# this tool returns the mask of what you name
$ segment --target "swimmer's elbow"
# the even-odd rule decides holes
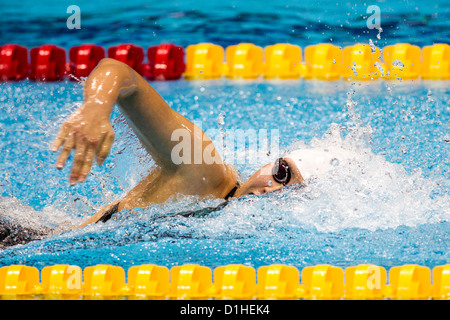
[[[97,65],[97,67],[115,66],[119,66],[128,67],[128,65],[124,63],[114,59],[110,58],[102,58]]]
[[[99,75],[100,79],[104,79],[107,83],[107,87],[117,85],[119,90],[119,97],[124,97],[134,92],[137,87],[134,73],[132,68],[131,68],[126,64],[111,58],[103,58],[98,64],[96,68],[97,69],[95,74]]]
[[[103,58],[98,64],[96,68],[96,73],[103,77],[112,78],[120,77],[125,79],[132,78],[132,74],[131,69],[128,65],[117,60],[109,58]]]

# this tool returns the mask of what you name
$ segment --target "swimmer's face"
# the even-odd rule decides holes
[[[281,158],[274,162],[268,164],[263,167],[254,174],[237,190],[236,195],[237,197],[249,194],[253,194],[258,195],[265,194],[296,183],[300,183],[304,180],[298,168],[293,160],[287,157]]]

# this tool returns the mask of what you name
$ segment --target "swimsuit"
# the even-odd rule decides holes
[[[10,222],[6,220],[0,219],[0,249],[18,244],[24,244],[34,240],[38,240],[42,239],[47,236],[51,233],[51,229],[44,227],[38,229],[34,229],[30,227],[26,227],[16,224]]]
[[[233,188],[224,198],[226,201],[216,207],[208,207],[203,209],[192,211],[181,212],[173,214],[166,215],[162,217],[173,216],[180,216],[191,217],[195,216],[197,217],[204,216],[210,213],[218,210],[224,207],[227,203],[230,198],[234,196],[236,192],[240,185],[238,181]],[[103,214],[101,218],[97,222],[102,221],[100,222],[105,222],[109,220],[112,216],[114,214],[118,212],[120,202],[118,202]]]
[[[51,234],[51,229],[45,227],[41,227],[38,229],[34,229],[30,227],[26,227],[12,223],[6,220],[0,219],[0,249],[1,249],[18,244],[24,244],[34,240],[40,240]],[[230,198],[234,196],[239,186],[239,181],[225,197],[225,201],[217,206],[213,207],[208,207],[198,210],[194,210],[174,213],[154,218],[157,219],[177,216],[190,217],[202,217],[219,210],[226,206]],[[118,212],[120,201],[111,207],[110,209],[106,211],[98,221],[105,222],[109,220],[112,216],[114,214]]]
[[[119,202],[114,205],[102,215],[102,216],[96,223],[99,221],[104,222],[108,221],[111,218],[114,213],[118,212],[118,209],[120,202]]]

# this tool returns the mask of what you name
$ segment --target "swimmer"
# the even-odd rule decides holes
[[[227,199],[251,194],[258,195],[265,194],[293,184],[299,184],[322,168],[326,168],[330,162],[329,155],[315,150],[307,150],[294,152],[262,167],[245,182],[240,182],[238,173],[236,169],[222,162],[210,138],[190,121],[172,109],[152,87],[148,82],[129,66],[113,59],[104,58],[91,73],[84,85],[84,103],[63,124],[52,146],[52,152],[62,149],[55,166],[62,170],[72,150],[76,149],[69,179],[71,185],[85,181],[95,160],[100,166],[110,152],[114,139],[114,134],[110,120],[113,107],[117,103],[137,137],[156,163],[156,167],[122,199],[103,208],[78,227],[82,227],[89,224],[107,220],[116,212],[137,207],[144,208],[152,204],[161,203],[178,194],[197,195],[202,199],[211,198],[220,198]],[[190,133],[192,145],[200,145],[202,150],[209,149],[216,160],[211,164],[204,163],[176,164],[172,161],[171,152],[178,142],[171,139],[173,132],[178,129],[185,129]]]
[[[118,211],[137,207],[144,208],[152,204],[161,203],[178,194],[198,196],[202,199],[213,198],[222,198],[226,200],[250,194],[257,195],[265,194],[295,184],[300,184],[329,169],[332,158],[340,152],[335,151],[309,149],[297,150],[266,165],[256,172],[245,182],[240,182],[237,170],[229,165],[223,163],[212,142],[200,128],[168,106],[152,86],[130,67],[118,61],[106,58],[102,60],[92,72],[84,84],[84,102],[63,124],[52,146],[52,152],[61,151],[55,165],[59,170],[64,167],[71,152],[75,150],[73,164],[68,182],[73,185],[85,181],[96,159],[98,166],[102,164],[109,153],[115,138],[110,119],[113,108],[116,103],[144,147],[156,163],[156,167],[122,199],[108,205],[78,226],[68,228],[67,224],[52,230],[35,229],[12,223],[0,218],[0,248],[43,238],[49,235],[86,226],[91,223],[106,222]],[[191,162],[175,164],[172,158],[172,151],[178,142],[172,140],[172,133],[179,128],[189,132],[192,146],[199,145],[203,152],[207,147],[215,161],[195,164],[193,158]],[[226,201],[217,207],[204,209],[194,212],[182,212],[175,215],[192,216],[204,215],[222,208]]]

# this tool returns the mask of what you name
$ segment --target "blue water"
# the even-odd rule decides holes
[[[184,46],[204,41],[211,42],[224,46],[232,45],[238,42],[250,42],[262,46],[283,42],[304,46],[324,42],[331,42],[339,46],[351,45],[358,41],[368,43],[370,38],[380,47],[395,43],[406,42],[422,46],[440,42],[448,43],[450,38],[450,3],[446,0],[428,0],[353,1],[319,0],[305,1],[215,0],[211,1],[177,0],[168,2],[135,0],[131,1],[89,1],[85,0],[73,1],[42,0],[38,2],[30,0],[15,2],[1,0],[2,14],[0,18],[0,38],[2,43],[19,43],[26,46],[39,46],[44,43],[53,43],[66,48],[88,42],[106,46],[129,42],[146,47],[164,42],[172,42]],[[367,28],[367,18],[371,15],[366,13],[369,5],[376,5],[380,7],[382,32],[380,41],[376,37],[378,30]],[[81,29],[68,30],[66,26],[67,6],[77,4],[81,11]]]
[[[115,220],[0,251],[0,265],[25,264],[40,267],[61,263],[75,264],[84,267],[102,262],[127,267],[151,262],[169,267],[186,263],[197,263],[211,267],[240,262],[255,267],[278,262],[301,267],[323,263],[345,267],[362,263],[373,263],[387,267],[409,263],[433,266],[450,263],[450,185],[449,174],[450,132],[449,81],[405,81],[400,83],[377,81],[366,83],[303,81],[263,81],[237,82],[226,80],[192,82],[180,81],[151,83],[175,110],[192,120],[201,120],[203,129],[279,129],[281,152],[303,144],[318,147],[336,145],[353,150],[358,156],[354,163],[341,163],[335,175],[311,184],[306,189],[288,188],[279,193],[233,200],[223,209],[203,218],[161,217],[166,214],[220,204],[220,200],[200,201],[191,198],[124,212]],[[343,45],[372,40],[381,46],[398,42],[407,42],[422,45],[449,41],[449,6],[446,1],[428,2],[381,2],[383,32],[379,41],[375,31],[365,29],[365,7],[333,1],[294,2],[289,4],[250,1],[210,2],[202,7],[191,1],[176,1],[170,8],[158,3],[145,5],[134,2],[118,5],[79,2],[82,12],[82,30],[65,29],[65,2],[43,1],[39,5],[25,2],[19,5],[3,4],[0,27],[1,43],[16,42],[30,47],[46,43],[54,43],[67,48],[87,41],[107,46],[122,42],[131,42],[145,46],[170,41],[183,45],[205,41],[226,45],[248,40],[262,46],[278,42],[289,42],[303,46],[333,39],[334,44]],[[57,157],[48,150],[61,124],[82,100],[82,87],[78,82],[40,83],[25,82],[0,83],[0,214],[26,225],[53,227],[65,221],[71,224],[79,223],[105,205],[124,196],[146,173],[153,164],[115,107],[112,117],[116,138],[111,154],[102,167],[95,166],[86,183],[71,188],[68,184],[69,166],[58,172],[54,166]],[[274,160],[271,154],[255,162],[236,165],[244,180],[265,163]]]

